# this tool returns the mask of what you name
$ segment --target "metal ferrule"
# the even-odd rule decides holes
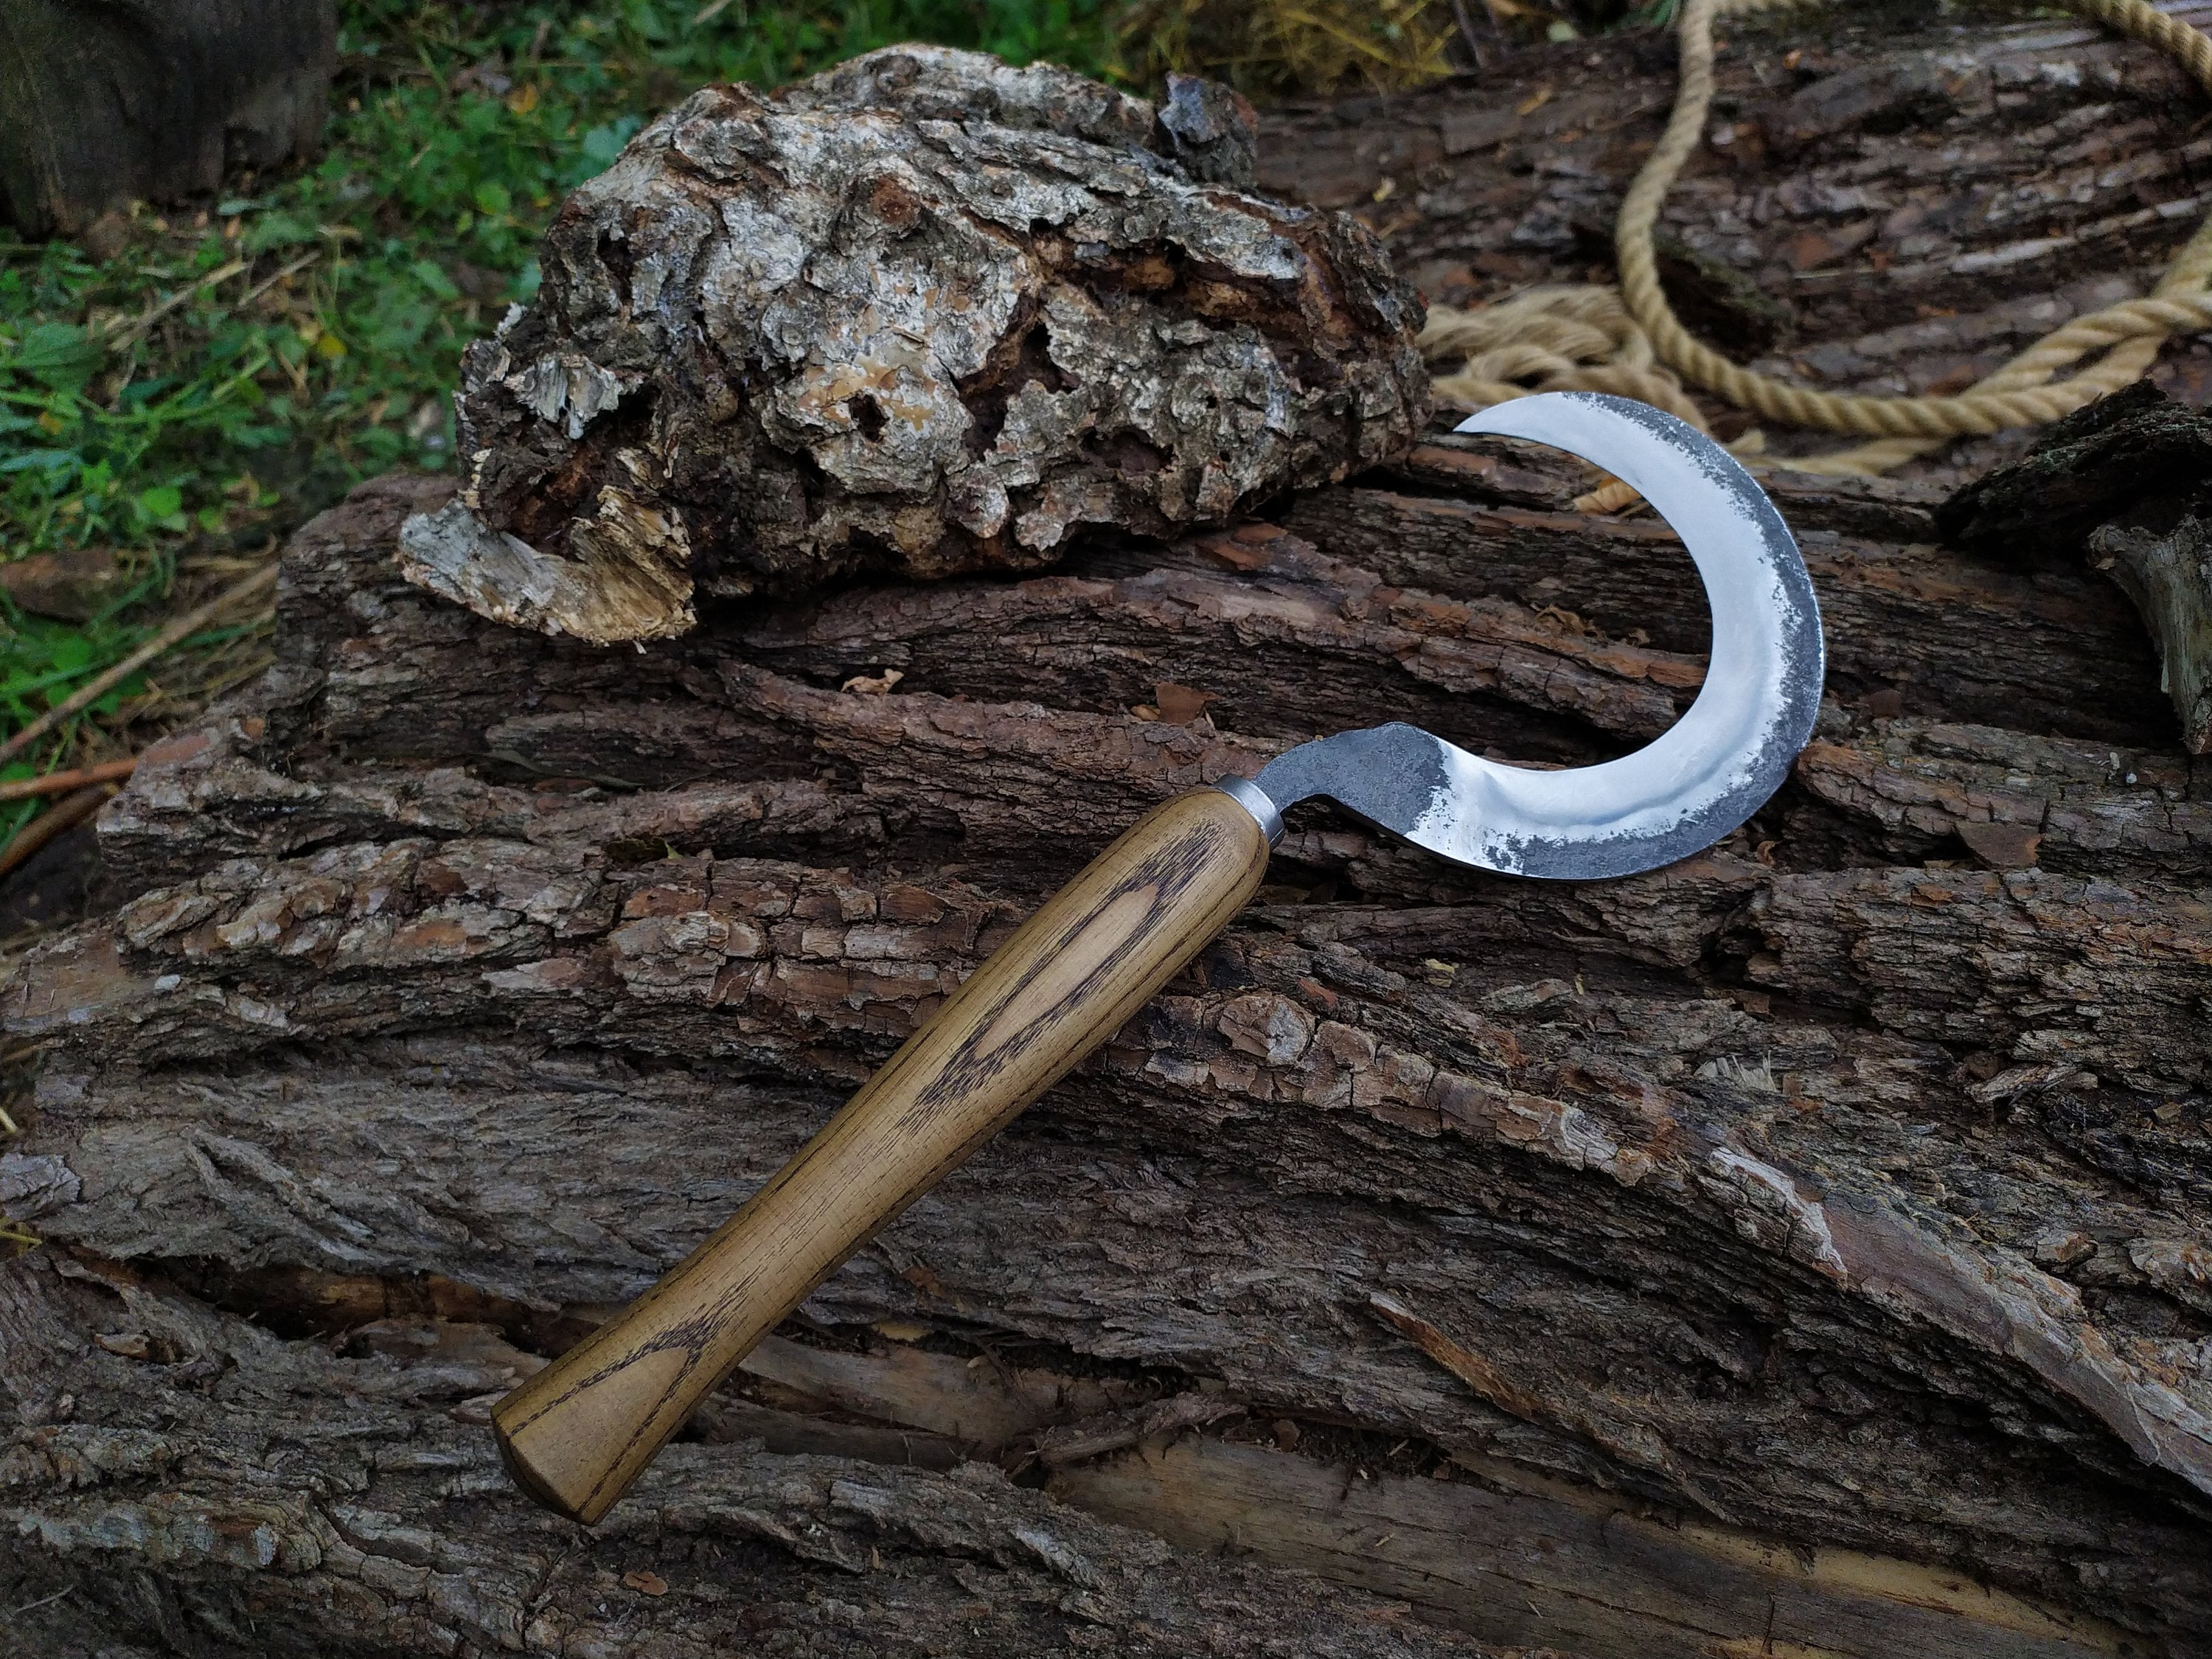
[[[1213,787],[1236,800],[1249,812],[1261,830],[1271,849],[1279,842],[1284,832],[1283,822],[1278,807],[1271,797],[1249,780],[1233,775],[1221,778]]]

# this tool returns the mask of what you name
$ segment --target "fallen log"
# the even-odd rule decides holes
[[[46,1046],[30,1133],[0,1160],[0,1200],[49,1246],[0,1271],[0,1386],[20,1425],[0,1468],[1,1590],[39,1643],[229,1651],[708,1650],[748,1640],[942,1649],[1399,1652],[1540,1644],[1577,1654],[2187,1655],[2212,1649],[2212,1164],[2207,1157],[2212,807],[2130,599],[2091,560],[1945,545],[1936,523],[1960,463],[1876,483],[1773,476],[1820,591],[1836,666],[1820,729],[1789,788],[1742,833],[1683,866],[1617,883],[1540,886],[1452,868],[1316,806],[1297,812],[1257,906],[1104,1051],[827,1282],[596,1532],[543,1516],[504,1484],[483,1422],[491,1401],[686,1251],[767,1176],[1035,902],[1146,805],[1320,732],[1401,712],[1480,752],[1573,764],[1640,743],[1695,694],[1705,639],[1693,575],[1661,526],[1574,513],[1588,475],[1540,451],[1443,441],[1229,531],[1079,544],[1053,570],[712,605],[684,637],[612,651],[491,623],[402,579],[399,526],[450,499],[441,480],[380,479],[293,538],[280,584],[276,668],[204,732],[149,756],[101,823],[118,908],[44,946],[7,988],[9,1029]],[[2025,103],[1963,114],[1996,192],[2044,179],[2017,135],[2154,84],[2150,55],[2045,27],[1911,36],[1886,50],[1962,54]],[[1278,128],[1331,189],[1332,149],[1516,109],[1599,53],[1632,149],[1665,74],[1626,41],[1527,56],[1504,84]],[[1553,187],[1569,173],[1512,173],[1503,141],[1460,151],[1401,243],[1489,222],[1449,192]],[[1876,112],[1823,139],[1871,166],[1921,146]],[[1830,182],[1811,138],[1757,162],[1775,199]],[[1735,85],[1786,84],[1778,41],[1726,60]],[[2052,271],[2021,260],[1973,291],[2021,298]]]

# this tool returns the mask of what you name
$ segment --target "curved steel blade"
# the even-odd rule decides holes
[[[1798,549],[1778,513],[1747,472],[1716,442],[1680,420],[1638,401],[1575,391],[1530,396],[1480,412],[1455,429],[1538,441],[1589,459],[1635,488],[1680,535],[1702,576],[1712,614],[1712,653],[1704,685],[1689,711],[1660,738],[1629,756],[1594,766],[1549,772],[1494,764],[1409,725],[1397,723],[1316,740],[1280,755],[1253,781],[1277,807],[1322,795],[1440,855],[1485,869],[1535,877],[1576,879],[1626,875],[1695,854],[1741,824],[1778,789],[1813,730],[1826,667],[1818,606]]]

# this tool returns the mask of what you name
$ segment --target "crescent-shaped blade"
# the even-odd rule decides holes
[[[1633,487],[1678,533],[1700,573],[1711,609],[1713,647],[1704,685],[1688,713],[1655,741],[1625,757],[1589,767],[1540,772],[1492,763],[1410,725],[1394,724],[1310,742],[1277,757],[1253,781],[1277,807],[1321,795],[1429,850],[1472,866],[1539,878],[1579,879],[1624,875],[1665,865],[1705,848],[1745,822],[1779,787],[1814,728],[1826,666],[1817,602],[1796,544],[1777,510],[1749,474],[1721,446],[1679,419],[1638,401],[1573,391],[1529,396],[1483,410],[1455,429],[1540,441],[1589,459]]]

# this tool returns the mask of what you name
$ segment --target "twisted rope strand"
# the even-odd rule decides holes
[[[2206,217],[2149,296],[2110,306],[2064,324],[1966,392],[1950,397],[1885,397],[1821,392],[1740,367],[1692,337],[1674,314],[1659,283],[1652,235],[1667,193],[1700,140],[1714,90],[1712,26],[1716,15],[1763,9],[1788,0],[1686,0],[1680,19],[1680,64],[1677,98],[1660,143],[1632,185],[1615,223],[1620,286],[1535,288],[1475,313],[1435,307],[1419,343],[1431,362],[1465,354],[1466,368],[1434,382],[1441,399],[1471,410],[1540,391],[1586,387],[1635,396],[1705,425],[1680,384],[1683,378],[1768,421],[1847,433],[1874,440],[1846,450],[1790,460],[1796,471],[1875,474],[1960,436],[2050,422],[2142,376],[2169,337],[2212,327],[2212,216]],[[2141,0],[2068,0],[2077,14],[2164,51],[2212,91],[2212,38]],[[2059,380],[2057,372],[2100,353],[2094,366]],[[1611,485],[1586,500],[1612,499],[1626,488]],[[1735,446],[1747,451],[1760,447],[1756,431]]]
[[[1624,306],[1650,337],[1661,362],[1735,404],[1771,420],[1874,437],[1942,439],[2051,421],[2136,377],[2115,378],[2109,366],[2045,385],[2021,384],[2033,369],[2057,367],[2129,337],[2165,337],[2179,329],[2212,326],[2212,301],[2202,291],[2212,270],[2212,221],[2198,230],[2152,298],[2124,302],[2068,323],[2027,353],[2007,386],[1989,389],[1989,383],[1957,396],[1887,398],[1820,392],[1742,368],[1689,335],[1663,296],[1657,274],[1652,234],[1666,194],[1699,140],[1714,88],[1711,27],[1722,0],[1686,0],[1680,17],[1681,67],[1678,99],[1660,143],[1632,185],[1616,222],[1616,252]],[[2073,0],[2078,9],[2180,56],[2202,83],[2212,88],[2212,40],[2138,0]]]

